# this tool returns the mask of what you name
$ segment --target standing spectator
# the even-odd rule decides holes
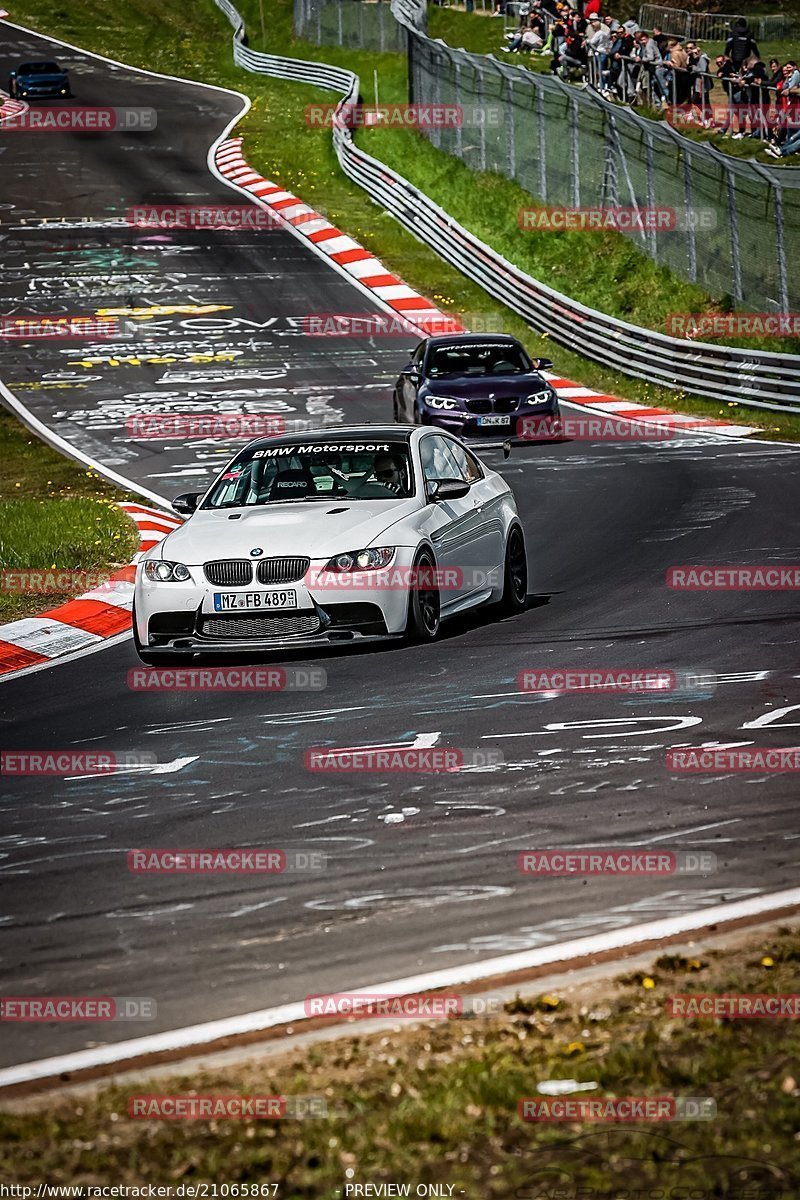
[[[725,124],[721,126],[719,132],[723,136],[735,133],[734,125],[741,124],[741,113],[737,111],[741,105],[741,93],[738,81],[738,75],[729,56],[721,55],[716,57],[717,76],[720,80],[727,99],[727,106]]]
[[[630,67],[630,60],[634,47],[634,34],[622,27],[616,35],[609,52],[609,66],[603,81],[603,95],[608,99],[617,98],[627,103],[632,100],[634,93],[634,85]]]
[[[598,89],[602,88],[603,75],[608,65],[611,46],[611,35],[607,26],[599,20],[595,19],[591,23],[585,42],[587,54],[595,73],[593,79],[590,75],[591,81]]]
[[[745,64],[753,55],[759,57],[758,45],[752,37],[745,18],[737,18],[731,36],[726,43],[725,56],[729,57],[737,74],[741,74]]]
[[[741,78],[746,100],[748,104],[751,128],[750,137],[767,141],[769,134],[767,119],[767,112],[769,103],[768,76],[766,64],[754,53],[745,65]]]
[[[665,58],[668,45],[668,40],[662,29],[659,25],[653,25],[652,37],[658,48],[660,57]]]
[[[688,102],[691,83],[688,69],[689,65],[688,57],[682,43],[679,39],[673,38],[668,42],[668,58],[663,66],[657,69],[656,73],[663,91],[674,106],[679,107],[684,105]]]
[[[708,54],[693,41],[686,44],[686,51],[692,76],[692,106],[699,108],[699,121],[706,129],[714,124],[711,117],[709,97],[713,86],[713,81],[710,75],[710,60]]]
[[[648,88],[651,102],[654,106],[659,107],[665,95],[658,78],[658,70],[662,61],[662,56],[655,38],[647,35],[645,31],[640,31],[636,40],[636,56],[641,63],[640,74],[637,80],[637,94],[645,77],[648,81]]]

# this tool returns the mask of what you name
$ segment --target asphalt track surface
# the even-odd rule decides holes
[[[158,1002],[157,1019],[133,1025],[17,1025],[0,1046],[0,1065],[12,1064],[456,964],[786,888],[797,880],[796,775],[676,775],[664,765],[669,746],[716,744],[795,745],[800,721],[797,602],[791,592],[672,592],[665,587],[665,570],[675,564],[793,563],[800,543],[800,456],[791,447],[700,438],[642,445],[566,443],[485,455],[513,483],[526,533],[531,570],[529,610],[502,623],[480,613],[449,624],[437,644],[286,657],[295,665],[324,666],[328,687],[319,693],[133,693],[126,674],[137,662],[131,642],[8,681],[0,690],[5,748],[148,751],[160,766],[95,778],[6,778],[2,805],[0,986],[4,994],[150,996]],[[119,345],[42,342],[0,348],[0,380],[61,438],[149,491],[166,497],[203,486],[232,448],[217,441],[180,444],[130,441],[126,417],[149,410],[280,412],[290,421],[344,422],[390,418],[390,383],[404,359],[405,341],[309,338],[297,320],[310,312],[374,313],[368,300],[287,233],[174,233],[159,241],[116,222],[136,202],[240,201],[206,170],[207,149],[241,107],[236,97],[119,68],[12,30],[0,74],[17,59],[56,56],[71,69],[77,103],[153,106],[159,126],[150,134],[0,134],[1,315],[88,315],[102,308],[217,304],[233,326],[198,325],[190,313],[140,321],[128,364]],[[530,878],[516,870],[519,850],[570,846],[713,851],[718,870],[705,876]],[[125,867],[128,849],[140,847],[269,847],[323,852],[326,870],[271,876],[132,875]],[[503,763],[449,775],[309,773],[302,755],[311,746],[405,745],[420,739],[441,746],[500,750]],[[707,682],[657,698],[604,694],[527,697],[516,690],[520,669],[568,667],[656,668],[705,673]]]

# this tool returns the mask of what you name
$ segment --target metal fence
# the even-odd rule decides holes
[[[412,33],[409,40],[412,97],[415,103],[450,103],[486,119],[474,127],[440,127],[423,130],[433,144],[479,171],[492,171],[514,179],[542,204],[563,206],[673,208],[679,227],[669,232],[630,232],[641,250],[682,278],[698,284],[714,296],[731,296],[735,303],[760,311],[788,311],[800,302],[800,170],[774,168],[730,158],[708,145],[689,140],[663,122],[656,122],[605,100],[591,89],[579,90],[558,79],[466,52]],[[697,233],[697,210],[712,229]]]
[[[709,41],[725,41],[730,35],[734,23],[741,18],[747,20],[754,37],[766,41],[777,41],[790,36],[796,31],[796,24],[786,15],[748,16],[744,13],[729,14],[721,13],[699,13],[652,4],[641,5],[639,16],[639,27],[649,31],[657,24],[665,34],[691,39]]]
[[[520,270],[467,230],[408,181],[356,145],[347,124],[335,114],[333,124],[333,144],[342,170],[405,228],[537,330],[545,331],[556,341],[589,358],[640,379],[723,401],[734,398],[743,405],[800,414],[800,356],[680,340],[621,321],[577,302]],[[230,0],[214,0],[234,25],[233,50],[235,62],[250,71],[313,84],[342,95],[341,109],[347,110],[359,96],[359,79],[353,72],[323,64],[261,53],[246,48],[244,24]],[[413,6],[416,0],[392,0],[396,16],[403,5]],[[407,26],[412,36],[417,36],[413,25]]]
[[[388,0],[294,0],[294,30],[297,35],[316,45],[333,45],[382,52],[404,52],[406,48],[406,34],[402,25],[395,20]]]

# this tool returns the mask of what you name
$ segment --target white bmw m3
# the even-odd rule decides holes
[[[238,452],[204,495],[186,494],[175,499],[174,510],[190,518],[144,555],[137,568],[133,620],[135,645],[143,662],[171,662],[178,656],[325,646],[399,637],[428,642],[436,637],[442,620],[476,606],[495,603],[506,614],[522,611],[527,599],[527,563],[524,537],[513,494],[504,479],[448,432],[422,427],[368,425],[255,440]]]

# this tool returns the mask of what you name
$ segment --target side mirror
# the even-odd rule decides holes
[[[464,480],[450,479],[432,481],[428,486],[429,499],[435,503],[460,498],[467,495],[471,486]]]
[[[553,363],[551,359],[547,358],[538,358],[535,363],[537,370],[551,370],[553,367]]]
[[[172,507],[177,513],[190,515],[196,511],[200,498],[200,493],[186,493],[180,495],[173,500]]]

